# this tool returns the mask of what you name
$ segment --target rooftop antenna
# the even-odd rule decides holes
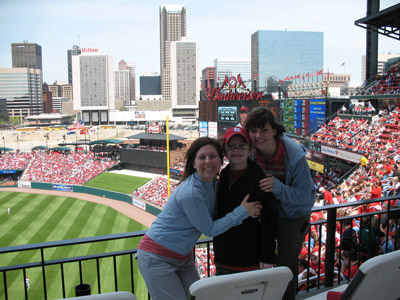
[[[78,44],[80,48],[80,35],[78,35]]]

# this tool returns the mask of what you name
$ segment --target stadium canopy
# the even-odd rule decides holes
[[[400,41],[400,4],[392,6],[376,13],[355,21],[355,25],[378,33],[395,39]]]
[[[166,134],[164,133],[161,134],[157,133],[141,133],[134,135],[126,137],[129,139],[133,139],[150,140],[157,140],[166,141]],[[184,140],[187,138],[178,136],[171,134],[169,134],[169,140],[171,141]]]
[[[54,148],[50,148],[49,151],[71,151],[71,149],[67,147],[52,147]]]
[[[40,146],[36,146],[31,149],[32,150],[36,151],[37,150],[47,150],[47,147],[42,145],[38,145]]]
[[[59,143],[58,146],[74,146],[89,145],[91,141],[89,140],[80,140],[73,142]]]
[[[7,151],[13,151],[13,148],[4,147],[0,147],[0,151],[4,152]]]
[[[120,144],[124,143],[124,141],[116,139],[106,139],[102,140],[98,140],[90,142],[89,145],[95,145],[99,144],[101,145],[112,144]]]

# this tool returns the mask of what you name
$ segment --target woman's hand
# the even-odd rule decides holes
[[[261,179],[259,182],[259,186],[262,191],[267,192],[272,192],[274,185],[274,179],[271,175],[267,174],[266,173],[266,178]]]
[[[253,218],[257,218],[260,216],[262,207],[261,203],[257,201],[252,202],[248,202],[249,197],[250,199],[250,194],[247,194],[243,200],[241,204],[241,206],[245,208],[249,216]]]

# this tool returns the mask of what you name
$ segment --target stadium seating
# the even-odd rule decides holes
[[[360,266],[359,270],[353,280],[347,285],[343,285],[329,291],[307,298],[307,300],[336,299],[346,300],[347,299],[357,300],[372,299],[379,299],[392,300],[399,299],[400,295],[400,286],[399,282],[400,274],[400,250],[398,250],[388,254],[377,256],[368,260]]]
[[[216,300],[221,300],[230,299],[228,300],[245,299],[259,300],[266,299],[281,299],[289,282],[293,277],[292,273],[288,267],[277,267],[276,268],[266,269],[219,276],[210,277],[196,281],[190,287],[191,300],[207,300],[211,299]]]

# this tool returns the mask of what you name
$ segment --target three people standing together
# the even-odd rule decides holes
[[[295,299],[296,289],[297,262],[305,235],[308,231],[311,211],[315,200],[315,189],[305,156],[306,149],[284,134],[285,130],[283,126],[276,122],[271,111],[263,106],[249,112],[244,128],[236,127],[229,129],[225,134],[222,144],[216,140],[206,137],[197,138],[186,153],[186,163],[183,180],[173,193],[164,208],[141,241],[137,255],[139,268],[144,278],[152,299],[187,299],[189,287],[199,276],[192,258],[192,250],[201,233],[214,238],[214,246],[217,274],[225,274],[275,266],[288,266],[294,275],[284,295],[284,299]],[[231,163],[220,173],[220,182],[217,181],[223,158],[223,151]],[[277,258],[275,258],[276,240],[277,242]]]

